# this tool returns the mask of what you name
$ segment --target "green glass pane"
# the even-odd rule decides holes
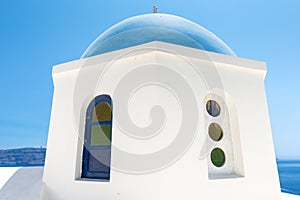
[[[91,137],[90,145],[93,146],[99,146],[106,145],[110,145],[111,141],[110,132],[111,134],[111,125],[95,125],[97,126],[92,126]]]
[[[94,108],[92,118],[92,122],[96,122],[111,121],[112,119],[112,111],[110,106],[107,102],[103,102],[101,103],[100,103]]]
[[[215,165],[217,167],[222,167],[225,163],[225,155],[222,149],[218,148],[215,148],[211,153],[211,160],[214,166]]]

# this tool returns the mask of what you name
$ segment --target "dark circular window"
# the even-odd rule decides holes
[[[218,167],[222,167],[225,163],[225,154],[222,149],[218,148],[215,148],[211,153],[210,158],[211,156],[211,160],[214,166]]]
[[[207,101],[206,105],[206,109],[209,114],[210,115],[214,117],[217,117],[220,113],[221,109],[219,105],[216,101],[212,100],[208,100],[210,101]]]
[[[222,139],[223,135],[223,131],[221,127],[216,123],[212,123],[209,125],[209,129],[208,130],[210,138],[215,141],[220,141]]]

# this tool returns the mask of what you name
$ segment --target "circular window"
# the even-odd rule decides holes
[[[206,109],[209,114],[210,115],[214,117],[215,117],[219,116],[221,109],[219,105],[216,101],[212,100],[208,100],[210,101],[207,101],[206,105]]]
[[[225,154],[222,149],[218,148],[215,148],[211,153],[211,160],[214,166],[218,167],[222,167],[225,163]]]
[[[211,123],[209,126],[209,130],[208,130],[210,138],[215,141],[220,141],[222,139],[223,135],[223,131],[221,127],[216,123]]]

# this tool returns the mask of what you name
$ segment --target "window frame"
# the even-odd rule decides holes
[[[106,94],[104,94],[96,97],[91,101],[86,111],[85,120],[84,140],[83,143],[82,165],[81,176],[82,179],[94,179],[100,181],[110,181],[111,163],[111,156],[112,134],[112,127],[113,113],[113,109],[112,100],[110,96]],[[92,127],[96,125],[110,125],[110,144],[108,145],[104,145],[92,146],[91,143],[91,135]],[[93,171],[89,170],[90,158],[91,154],[90,152],[91,150],[95,151],[108,150],[109,161],[107,162],[108,171]],[[93,122],[93,112],[97,105],[104,102],[107,103],[110,107],[111,114],[111,118],[110,121],[99,122]]]

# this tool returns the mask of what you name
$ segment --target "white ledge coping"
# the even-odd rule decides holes
[[[198,59],[206,61],[211,61],[215,63],[221,63],[233,66],[236,66],[250,69],[266,71],[267,70],[266,63],[261,61],[252,60],[238,57],[230,56],[212,52],[182,46],[158,41],[153,41],[155,42],[151,42],[115,51],[102,54],[90,57],[59,64],[53,67],[53,74],[73,70],[80,69],[83,65],[88,66],[93,65],[99,63],[105,63],[115,59],[122,55],[122,59],[123,58],[149,53],[150,50],[157,51],[179,55],[191,58]]]
[[[14,175],[16,171],[20,169],[22,167],[1,167],[0,170],[0,191],[2,188],[10,178]]]
[[[281,197],[283,197],[280,199],[285,200],[300,200],[300,196],[290,194],[286,193],[281,193]]]

